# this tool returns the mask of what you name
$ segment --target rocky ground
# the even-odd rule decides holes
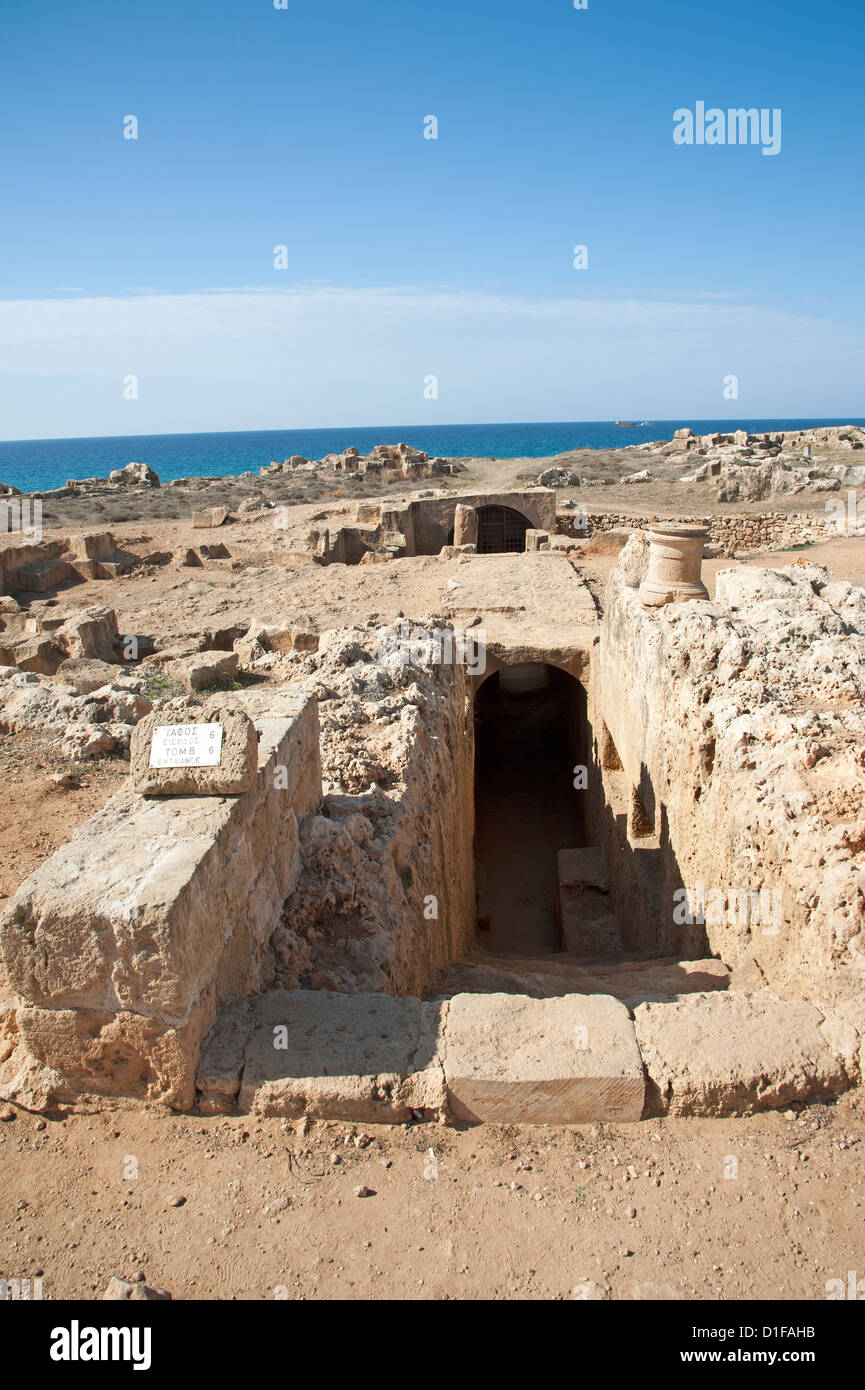
[[[45,1297],[100,1297],[111,1276],[149,1282],[181,1298],[463,1297],[614,1298],[826,1298],[826,1282],[861,1266],[864,1106],[856,1091],[835,1104],[735,1121],[666,1120],[621,1127],[441,1129],[433,1124],[358,1133],[343,1126],[286,1127],[276,1120],[182,1116],[117,1109],[50,1120],[0,1106],[0,1277],[42,1277]],[[435,557],[395,560],[386,566],[319,566],[300,559],[311,526],[352,519],[354,496],[504,487],[559,467],[580,480],[563,482],[559,494],[601,509],[683,513],[825,509],[825,488],[774,493],[772,479],[810,469],[792,447],[743,453],[751,444],[702,443],[550,460],[463,460],[461,473],[427,480],[346,471],[278,471],[263,477],[164,486],[109,484],[45,499],[46,536],[112,528],[117,548],[136,561],[128,571],[25,599],[1,613],[0,643],[26,636],[29,625],[65,635],[64,662],[107,660],[108,671],[7,672],[0,682],[0,902],[110,796],[126,775],[130,729],[151,706],[180,692],[195,661],[219,684],[314,679],[320,663],[304,654],[327,629],[437,613],[454,562]],[[123,650],[77,653],[74,615],[95,608],[115,613],[115,636],[135,635],[148,659],[123,665]],[[808,548],[802,557],[855,584],[865,584],[865,538],[841,538]],[[572,560],[599,604],[623,537],[599,536],[575,551]],[[858,455],[849,441],[833,441],[809,485],[835,478],[844,488]],[[216,665],[245,633],[253,644],[262,628],[283,634],[260,646],[253,672]],[[769,480],[769,496],[717,498],[736,468]],[[224,507],[230,515],[218,529],[194,526],[193,510]],[[786,564],[798,556],[746,556],[744,564]],[[729,559],[704,564],[709,590]],[[648,468],[653,478],[630,483],[619,480]],[[227,553],[208,557],[201,547],[216,541]]]

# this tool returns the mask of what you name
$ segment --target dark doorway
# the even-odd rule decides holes
[[[477,550],[478,554],[491,553],[519,553],[525,551],[525,534],[530,525],[529,521],[521,514],[513,509],[502,506],[487,506],[478,509],[478,531]]]
[[[509,667],[490,676],[480,687],[475,702],[476,761],[475,766],[475,845],[479,943],[494,952],[536,956],[560,949],[556,919],[557,855],[560,849],[580,847],[586,843],[583,819],[584,791],[574,788],[574,766],[588,763],[588,731],[585,689],[573,678],[557,668],[542,664]]]

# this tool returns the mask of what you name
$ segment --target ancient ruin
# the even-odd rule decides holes
[[[373,1122],[572,1124],[670,1115],[727,1116],[838,1096],[861,1082],[865,1060],[863,987],[865,590],[803,556],[734,560],[707,527],[661,518],[623,533],[586,512],[581,529],[550,487],[511,487],[359,502],[353,519],[276,521],[270,538],[160,554],[128,535],[85,533],[3,548],[1,729],[48,731],[75,760],[131,757],[124,783],[12,892],[0,922],[0,1098],[30,1110],[156,1103],[181,1111]],[[138,592],[165,571],[194,594],[185,631],[133,630]],[[303,608],[332,576],[336,620],[313,619]],[[122,583],[123,619],[93,591]],[[610,539],[604,576],[592,562]],[[709,596],[703,549],[715,555]],[[234,576],[218,604],[212,586]],[[123,487],[155,488],[145,475]]]

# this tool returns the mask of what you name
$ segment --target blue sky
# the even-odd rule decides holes
[[[4,1],[0,22],[0,434],[7,438],[386,423],[635,417],[863,415],[863,112],[857,73],[865,26],[862,0],[726,0],[592,0],[579,12],[570,0],[378,1],[367,3],[254,0]],[[774,158],[751,146],[676,146],[672,112],[702,100],[708,106],[782,109],[782,151]],[[139,139],[123,140],[123,117],[138,116]],[[588,270],[573,269],[574,245],[588,246]],[[439,140],[423,139],[423,118],[438,117]],[[727,374],[738,376],[738,400],[722,397]],[[288,269],[274,269],[273,247],[286,245]],[[137,377],[137,399],[124,398],[122,382]],[[438,377],[438,398],[423,395],[427,376]]]

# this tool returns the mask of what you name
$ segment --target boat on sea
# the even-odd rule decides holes
[[[629,421],[623,421],[617,419],[614,424],[618,427],[636,427],[637,422]]]

